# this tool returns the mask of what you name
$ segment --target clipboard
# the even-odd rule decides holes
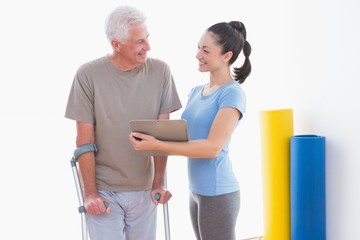
[[[177,119],[175,120],[132,120],[129,122],[130,124],[131,131],[138,132],[154,136],[156,138],[163,141],[168,141],[183,142],[188,141],[187,125],[187,121],[183,119]],[[138,152],[140,152],[148,156],[163,156],[172,155],[172,154],[160,151],[142,150]]]

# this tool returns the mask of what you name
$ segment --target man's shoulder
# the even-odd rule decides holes
[[[106,59],[106,57],[102,56],[104,57],[95,58],[97,59],[90,60],[86,62],[81,65],[80,65],[79,69],[84,69],[99,66],[97,65],[103,64]]]
[[[150,65],[157,66],[163,66],[168,67],[169,65],[163,60],[158,58],[152,57],[147,57],[146,64],[152,66]]]

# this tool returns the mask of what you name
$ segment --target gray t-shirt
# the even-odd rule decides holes
[[[135,119],[157,119],[159,114],[170,113],[182,107],[169,66],[161,60],[148,57],[145,63],[130,72],[123,72],[113,66],[105,56],[82,65],[75,74],[66,109],[65,117],[74,120],[94,124],[95,132],[95,142],[99,150],[95,157],[96,163],[96,179],[98,190],[113,191],[138,191],[150,189],[152,184],[154,170],[152,158],[144,156],[134,150],[128,138],[130,131],[129,121]]]

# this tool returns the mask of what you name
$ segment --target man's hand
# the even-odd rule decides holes
[[[86,212],[93,215],[108,214],[110,211],[109,203],[107,199],[103,198],[96,194],[95,194],[85,197],[85,203],[84,205]]]
[[[151,199],[155,205],[162,204],[164,204],[168,202],[172,196],[172,194],[168,191],[164,189],[155,189],[151,191]]]

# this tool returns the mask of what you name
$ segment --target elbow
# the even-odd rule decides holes
[[[205,155],[207,155],[203,157],[205,158],[213,158],[217,157],[220,152],[222,148],[215,146],[210,147],[206,152],[205,150]]]
[[[216,158],[220,152],[221,151],[216,151],[218,152],[215,152],[211,154],[208,154],[210,155],[206,158]]]
[[[195,145],[192,149],[191,154],[186,154],[185,156],[192,158],[214,158],[218,156],[221,151],[223,147],[223,145],[222,144],[215,141],[203,140],[201,141],[199,141],[198,145]],[[178,155],[182,155],[181,153]]]

